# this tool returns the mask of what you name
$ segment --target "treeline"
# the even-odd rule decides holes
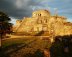
[[[6,33],[11,33],[12,31],[12,23],[10,23],[8,22],[12,20],[9,18],[9,16],[2,12],[0,12],[0,37],[2,38],[3,35],[4,37]]]
[[[72,35],[67,35],[63,36],[57,36],[55,37],[55,41],[50,48],[51,57],[72,57]]]
[[[9,23],[10,19],[11,20],[8,15],[3,12],[0,11],[0,48],[1,46],[1,39],[5,37],[4,36],[8,33],[9,35],[12,31],[12,23]]]

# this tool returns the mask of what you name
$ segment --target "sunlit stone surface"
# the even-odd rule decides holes
[[[16,32],[28,32],[29,33],[33,32],[37,32],[44,31],[48,33],[44,34],[45,35],[55,35],[53,36],[62,35],[68,35],[72,34],[72,23],[68,22],[67,23],[67,18],[64,18],[66,17],[56,15],[52,16],[49,11],[45,10],[37,10],[39,11],[35,11],[32,13],[32,17],[25,17],[21,20],[17,20],[16,23],[17,24],[13,26],[13,31]]]

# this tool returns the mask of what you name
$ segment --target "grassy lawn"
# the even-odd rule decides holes
[[[29,42],[35,39],[29,38],[14,38],[16,39],[12,38],[14,39],[3,40],[2,43],[2,47],[4,48],[11,45],[16,44],[22,44],[23,43],[24,44]]]
[[[42,50],[46,48],[48,48],[52,45],[51,44],[48,40],[43,40],[38,37],[39,38],[35,37],[28,37],[30,38],[26,37],[28,38],[16,38],[4,40],[2,42],[2,51],[0,53],[2,54],[1,57],[4,57],[2,56],[7,57],[16,57],[14,56],[19,57],[26,57],[27,55],[26,54],[34,54],[39,48],[40,52],[44,52]],[[27,56],[31,57],[29,55]]]

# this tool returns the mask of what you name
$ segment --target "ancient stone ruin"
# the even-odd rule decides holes
[[[72,23],[71,22],[67,22],[67,18],[65,17],[56,15],[52,16],[49,11],[45,10],[36,10],[38,11],[34,11],[32,14],[32,17],[24,17],[23,19],[19,20],[17,20],[15,25],[13,27],[13,31],[18,33],[18,32],[22,33],[26,33],[24,32],[32,34],[33,33],[37,33],[43,31],[44,31],[44,35],[43,33],[44,36],[48,35],[46,36],[51,35],[58,36],[58,35],[62,36],[63,35],[68,35],[72,34]]]

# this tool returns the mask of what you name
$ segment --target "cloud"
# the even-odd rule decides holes
[[[36,4],[31,0],[0,0],[0,10],[6,12],[8,15],[9,13],[9,16],[17,18],[19,18],[19,19],[24,17],[25,16],[31,16],[32,10],[33,9],[29,6],[34,5]]]
[[[68,22],[72,22],[72,18],[68,18],[67,20]]]
[[[61,15],[67,16],[67,17],[71,19],[72,17],[72,0],[0,0],[0,11],[2,11],[6,12],[9,16],[17,19],[21,19],[26,16],[26,17],[31,16],[33,10],[42,9],[46,9],[49,10],[53,15],[55,12],[55,8],[59,9],[58,10],[58,14]]]
[[[9,14],[10,17],[14,17],[15,18],[20,19],[26,16],[26,17],[31,16],[33,10],[42,9],[49,9],[51,7],[47,6],[44,7],[43,5],[45,4],[42,5],[42,3],[44,3],[48,0],[45,0],[45,2],[41,0],[36,0],[38,1],[32,0],[0,0],[0,10],[6,12],[8,14]]]
[[[13,23],[15,26],[16,22],[16,19],[12,17],[10,17],[11,19],[10,23]]]

